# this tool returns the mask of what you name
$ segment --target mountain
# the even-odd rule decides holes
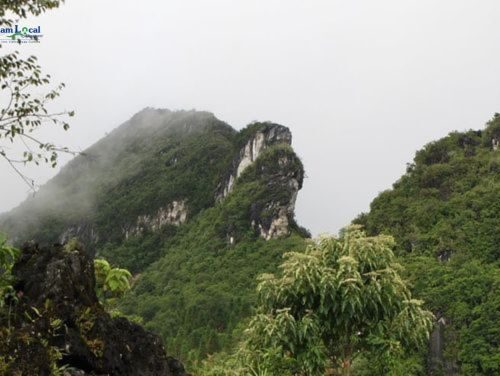
[[[406,174],[393,185],[392,189],[381,193],[371,204],[369,212],[359,216],[354,222],[364,225],[369,234],[389,234],[395,237],[401,261],[408,271],[407,276],[413,284],[415,295],[424,300],[437,317],[438,322],[431,338],[428,365],[432,375],[496,375],[500,374],[500,191],[500,115],[496,114],[483,131],[452,132],[446,137],[427,145],[417,152],[413,163],[408,165]]]
[[[231,141],[237,132],[208,113],[189,111],[172,112],[167,110],[144,109],[66,165],[58,175],[41,188],[34,197],[30,198],[9,214],[7,220],[1,224],[12,236],[27,239],[31,237],[40,241],[51,241],[56,237],[64,240],[72,236],[79,236],[93,249],[109,240],[120,240],[126,233],[127,228],[134,226],[139,216],[149,213],[176,200],[190,200],[189,214],[193,215],[214,203],[213,190],[227,169],[233,149]],[[212,159],[210,163],[204,163],[207,156]]]
[[[2,217],[0,228],[19,244],[27,240],[33,240],[42,244],[63,243],[75,237],[82,241],[91,256],[104,257],[116,266],[129,269],[134,275],[134,287],[122,301],[121,310],[140,319],[146,328],[152,330],[163,338],[168,353],[188,363],[230,346],[238,334],[238,326],[251,311],[257,275],[275,270],[284,252],[302,248],[309,233],[297,225],[294,218],[295,200],[303,182],[304,170],[301,162],[291,147],[292,136],[289,128],[269,122],[253,123],[238,132],[208,112],[162,110],[148,108],[143,110],[71,161],[33,197]]]

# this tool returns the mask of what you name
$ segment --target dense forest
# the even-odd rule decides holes
[[[436,354],[438,365],[448,372],[458,372],[464,375],[491,375],[500,374],[500,292],[500,259],[500,150],[496,150],[496,140],[500,140],[500,115],[496,114],[484,130],[452,133],[440,140],[430,143],[417,152],[413,163],[408,165],[407,172],[391,189],[381,193],[371,204],[370,212],[359,216],[354,222],[364,225],[369,234],[391,234],[397,240],[396,252],[407,271],[406,277],[411,281],[415,295],[425,300],[427,307],[433,311],[444,326],[444,331],[440,335],[445,344],[442,354]]]

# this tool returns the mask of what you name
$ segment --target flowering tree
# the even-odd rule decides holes
[[[396,263],[391,248],[395,245],[391,236],[367,237],[360,227],[352,226],[345,230],[340,238],[324,237],[310,245],[304,253],[293,252],[285,254],[280,275],[267,274],[260,277],[258,313],[253,317],[246,332],[247,338],[245,345],[251,357],[248,361],[256,366],[267,368],[267,372],[285,374],[284,370],[293,375],[321,375],[328,368],[340,375],[350,375],[353,360],[363,352],[379,352],[381,356],[395,353],[400,349],[425,345],[432,327],[433,315],[422,308],[422,302],[412,298],[409,289],[398,273],[402,268]]]

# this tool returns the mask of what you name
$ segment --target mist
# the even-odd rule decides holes
[[[276,122],[289,127],[293,134],[293,146],[304,162],[307,177],[297,203],[297,221],[314,233],[335,232],[368,207],[371,200],[400,177],[417,149],[453,130],[478,129],[499,109],[500,87],[497,15],[500,10],[500,3],[490,0],[475,2],[462,0],[424,1],[267,1],[141,1],[106,2],[94,0],[78,1],[70,0],[61,8],[29,21],[40,24],[44,35],[40,43],[15,46],[23,54],[37,54],[45,72],[52,75],[54,83],[65,82],[68,87],[54,105],[56,109],[77,111],[68,133],[48,126],[41,134],[46,138],[75,150],[82,150],[93,144],[144,107],[205,110],[238,129],[255,120]],[[0,163],[0,211],[7,211],[22,202],[31,192],[8,166]],[[58,168],[30,168],[25,171],[40,184],[53,177],[70,156],[65,156]],[[3,46],[1,52],[8,52],[13,46]]]
[[[58,227],[58,222],[66,222],[70,232],[79,227],[88,225],[95,220],[99,197],[104,192],[108,192],[127,179],[138,174],[143,166],[145,155],[135,152],[141,148],[148,150],[149,142],[159,134],[172,135],[186,124],[192,122],[191,112],[172,112],[168,110],[153,110],[148,108],[141,111],[115,129],[89,148],[80,153],[62,167],[59,174],[49,180],[34,193],[30,194],[27,199],[13,211],[11,215],[4,218],[0,217],[0,226],[17,240],[30,233],[35,229],[43,227],[40,223],[51,222],[51,226]],[[185,133],[192,133],[199,130],[195,126],[193,130]],[[61,239],[66,238],[63,233]],[[199,114],[200,119],[204,114]]]

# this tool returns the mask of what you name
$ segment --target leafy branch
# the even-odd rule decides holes
[[[60,147],[50,142],[45,141],[37,137],[34,132],[44,124],[51,123],[66,130],[70,127],[65,118],[75,115],[73,111],[56,112],[49,112],[47,108],[48,104],[59,96],[65,84],[61,84],[44,95],[36,96],[32,94],[32,89],[50,84],[50,75],[43,75],[34,55],[26,59],[21,59],[17,51],[16,52],[0,57],[0,96],[6,105],[0,111],[0,155],[16,172],[31,189],[35,189],[34,182],[21,172],[18,166],[33,163],[37,165],[43,162],[55,168],[60,153],[77,154],[65,147]],[[22,151],[17,153],[6,146],[7,141],[12,144],[21,143]]]
[[[12,14],[19,18],[27,18],[28,15],[32,15],[37,16],[46,11],[52,9],[59,7],[65,0],[2,0],[0,7],[0,24],[8,27],[12,27],[18,19],[14,19],[9,15]]]
[[[44,75],[36,57],[20,58],[18,50],[0,57],[0,155],[30,188],[35,191],[35,182],[21,171],[20,165],[47,163],[54,168],[57,164],[58,158],[60,153],[78,154],[65,147],[59,146],[38,137],[35,132],[45,124],[50,123],[66,130],[70,127],[66,118],[74,116],[74,111],[50,112],[48,108],[49,104],[59,96],[65,86],[62,82],[54,88],[50,88],[45,94],[34,94],[34,90],[38,91],[50,84],[51,75]],[[45,0],[5,0],[0,6],[0,25],[11,27],[21,18],[26,18],[29,14],[37,16],[47,10],[58,7],[63,1]],[[10,143],[12,147],[6,146]]]
[[[106,259],[95,259],[94,264],[96,280],[96,285],[97,295],[103,304],[112,306],[115,302],[116,298],[123,296],[131,287],[130,282],[132,275],[128,270],[119,268],[113,268]]]
[[[17,258],[20,254],[19,250],[16,249],[8,245],[6,236],[0,233],[0,310],[5,306],[6,302],[9,298],[15,299],[15,294],[14,290],[12,286],[12,278],[11,271]]]

